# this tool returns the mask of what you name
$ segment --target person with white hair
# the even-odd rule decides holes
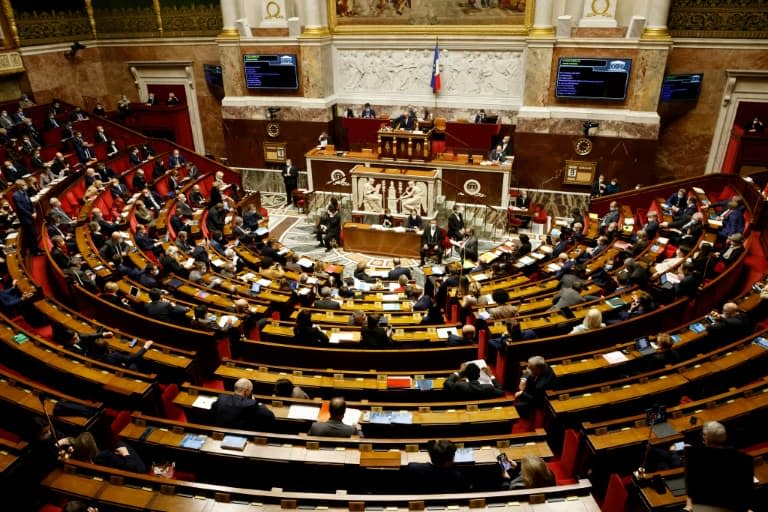
[[[270,409],[256,401],[253,397],[253,384],[249,379],[241,378],[236,381],[233,394],[221,394],[211,408],[215,425],[227,428],[258,431],[266,431],[274,420],[274,414]]]
[[[554,388],[556,378],[554,372],[542,356],[532,356],[528,361],[527,369],[522,372],[517,392],[515,392],[515,406],[521,418],[531,418],[534,411],[544,407],[546,396],[546,391]]]
[[[600,310],[596,308],[590,308],[584,318],[582,323],[573,327],[570,334],[575,334],[606,327],[606,324],[602,322],[602,314]]]

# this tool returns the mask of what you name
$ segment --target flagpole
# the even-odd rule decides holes
[[[435,92],[433,89],[434,103],[433,113],[432,116],[433,120],[435,119],[437,115],[438,99],[438,94],[439,90]],[[437,50],[438,54],[439,52],[439,37],[436,36],[435,46]],[[439,72],[439,68],[437,71]]]

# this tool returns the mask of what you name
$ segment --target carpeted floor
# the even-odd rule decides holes
[[[392,267],[392,258],[353,252],[344,251],[341,247],[326,252],[325,248],[318,247],[318,243],[313,233],[314,223],[292,206],[285,206],[285,194],[262,193],[262,205],[269,210],[269,227],[271,236],[299,254],[314,259],[345,266],[344,276],[351,276],[357,263],[362,261],[369,265],[381,267]],[[418,266],[420,261],[402,257],[402,264],[414,268],[414,278],[418,284],[422,284],[424,277]],[[480,240],[479,247],[480,253],[498,245],[501,241],[493,242],[486,240]],[[443,263],[458,260],[458,256],[454,255],[443,259]]]

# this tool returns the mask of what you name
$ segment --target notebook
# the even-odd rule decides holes
[[[640,354],[644,356],[649,355],[654,353],[655,351],[647,337],[640,337],[635,340],[635,348]]]
[[[457,448],[455,454],[454,459],[454,463],[472,463],[475,461],[474,456],[474,450],[471,448]]]
[[[607,299],[606,302],[610,306],[615,309],[623,307],[626,304],[621,298],[617,297],[612,297],[614,298]]]
[[[200,450],[207,438],[207,436],[202,434],[186,434],[180,443],[180,447],[195,450]]]
[[[239,436],[228,435],[223,438],[221,444],[221,448],[240,451],[244,450],[247,444],[247,438]]]

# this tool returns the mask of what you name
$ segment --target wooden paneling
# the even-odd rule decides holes
[[[266,140],[278,142],[285,142],[287,146],[287,156],[293,160],[294,165],[303,166],[304,160],[304,154],[308,149],[317,145],[317,138],[323,130],[330,132],[332,123],[324,122],[279,121],[280,135],[274,139],[267,135],[267,125],[270,121],[262,120],[243,120],[223,119],[224,131],[229,161],[229,165],[247,167],[274,167],[274,165],[265,165],[262,142]]]

